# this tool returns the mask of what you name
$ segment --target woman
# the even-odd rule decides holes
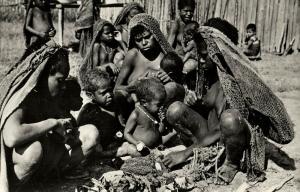
[[[78,138],[81,142],[81,145],[67,149],[64,142],[66,137],[65,129],[72,126],[70,119],[61,119],[57,100],[58,101],[61,96],[65,86],[64,82],[69,72],[68,52],[52,42],[49,42],[30,55],[16,68],[10,71],[0,84],[1,92],[0,98],[1,104],[0,120],[1,118],[1,157],[0,190],[4,192],[18,188],[34,178],[39,179],[45,177],[54,170],[64,170],[70,167],[76,166],[90,154],[96,146],[99,133],[95,127],[89,125],[78,128]]]
[[[169,154],[165,157],[163,161],[167,166],[172,167],[184,161],[193,154],[193,148],[209,146],[220,140],[224,143],[226,150],[226,159],[219,172],[220,177],[224,182],[229,183],[233,180],[234,176],[241,167],[239,166],[244,151],[246,151],[247,173],[252,176],[259,176],[263,173],[265,160],[265,136],[276,142],[283,144],[289,143],[294,137],[294,132],[292,123],[282,103],[264,82],[252,67],[250,62],[236,46],[221,32],[211,27],[201,27],[199,32],[194,35],[194,40],[197,44],[198,60],[199,63],[197,76],[193,79],[189,86],[190,90],[186,96],[185,103],[179,102],[172,103],[167,112],[167,118],[169,123],[189,142],[189,146],[186,150]]]

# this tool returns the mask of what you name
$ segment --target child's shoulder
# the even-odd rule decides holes
[[[82,108],[81,111],[88,112],[96,111],[100,111],[101,113],[102,109],[98,104],[92,102],[88,102],[90,103],[86,103]]]

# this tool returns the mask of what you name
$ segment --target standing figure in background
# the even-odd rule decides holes
[[[175,49],[176,53],[183,57],[184,56],[184,52],[182,47],[183,31],[185,25],[192,21],[193,15],[194,15],[195,5],[195,0],[179,0],[178,2],[178,6],[180,18],[177,18],[172,24],[169,33],[168,37],[168,41],[173,48]]]
[[[92,40],[93,36],[93,26],[95,22],[99,19],[99,10],[97,6],[95,6],[95,4],[94,0],[82,0],[79,8],[77,12],[77,17],[75,23],[75,36],[80,42],[79,48],[79,52],[82,58],[84,58]]]
[[[26,15],[24,27],[23,31],[24,33],[26,49],[17,64],[24,60],[24,59],[32,53],[40,48],[53,37],[55,36],[56,32],[56,31],[53,25],[51,12],[50,11],[50,0],[29,0],[27,3]]]
[[[245,41],[245,46],[244,53],[250,60],[255,58],[253,57],[255,57],[259,56],[260,52],[260,41],[257,36],[256,33],[256,25],[251,23],[252,24],[248,24],[246,30],[247,31]]]
[[[131,19],[132,18],[136,15],[140,13],[144,13],[145,12],[143,8],[140,4],[133,2],[132,3],[128,3],[121,11],[117,17],[114,24],[116,28],[116,30],[120,32],[120,35],[123,42],[124,42],[127,48],[128,45],[128,25]]]

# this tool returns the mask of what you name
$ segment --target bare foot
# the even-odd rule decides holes
[[[225,163],[220,167],[218,177],[217,184],[221,185],[225,185],[231,183],[238,171],[238,167],[237,166],[232,164],[227,161],[225,161]]]

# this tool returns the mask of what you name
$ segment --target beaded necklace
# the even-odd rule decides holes
[[[145,110],[144,107],[143,107],[139,105],[137,105],[137,108],[142,112],[156,125],[160,124],[159,123],[158,121],[154,119],[154,117]]]

